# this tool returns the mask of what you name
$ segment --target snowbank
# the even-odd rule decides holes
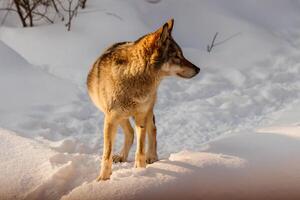
[[[23,138],[19,136],[12,132],[0,129],[0,144],[1,148],[0,157],[0,167],[1,171],[0,176],[0,199],[20,199],[25,197],[26,193],[35,187],[49,179],[55,170],[53,170],[52,165],[48,159],[55,154],[48,148],[41,145],[29,139]]]
[[[14,20],[8,20],[6,25],[0,27],[0,128],[0,148],[4,149],[0,155],[0,168],[4,173],[0,173],[0,198],[55,199],[103,199],[133,199],[149,197],[179,198],[230,199],[234,198],[273,199],[299,198],[300,185],[299,180],[299,104],[292,106],[293,102],[299,99],[300,91],[300,52],[299,3],[293,0],[281,1],[277,0],[260,2],[230,0],[222,2],[216,0],[158,1],[89,0],[86,9],[78,13],[79,17],[75,19],[71,32],[66,32],[64,24],[47,25],[24,29],[14,27]],[[129,157],[131,162],[115,165],[111,181],[103,183],[93,182],[98,173],[102,146],[102,131],[103,115],[96,110],[86,94],[85,81],[88,70],[101,51],[114,42],[133,40],[144,34],[154,30],[171,17],[175,17],[174,37],[183,48],[186,57],[201,68],[200,75],[191,80],[167,79],[161,85],[155,110],[158,130],[158,155],[161,160],[144,170],[133,169],[133,149]],[[206,46],[210,43],[215,32],[219,32],[217,42],[223,43],[214,48],[211,53],[206,52]],[[123,135],[118,133],[115,151],[119,150]],[[281,113],[290,106],[290,111]],[[278,122],[278,116],[283,116]]]
[[[299,127],[300,112],[298,112],[300,103],[290,104],[289,109],[281,111],[270,116],[272,118],[277,118],[271,126],[259,129],[257,133],[250,131],[242,132],[224,137],[208,143],[201,145],[202,151],[200,152],[182,151],[178,153],[170,155],[169,159],[160,161],[148,166],[145,170],[131,169],[133,163],[114,166],[112,178],[109,182],[103,182],[99,183],[95,181],[83,185],[73,190],[61,199],[96,199],[100,197],[103,199],[205,199],[209,200],[236,199],[254,199],[261,200],[266,199],[271,200],[288,199],[295,200],[300,198],[300,161],[299,154],[300,152]],[[297,137],[289,134],[291,130],[295,130],[298,127]],[[280,130],[276,127],[281,124]],[[290,116],[288,122],[286,116]],[[266,133],[262,133],[264,129]]]
[[[99,157],[85,154],[64,154],[53,151],[38,143],[28,139],[17,136],[13,133],[2,129],[0,132],[1,146],[8,150],[1,157],[0,166],[3,172],[0,177],[0,195],[1,199],[115,199],[223,199],[300,199],[300,184],[299,172],[300,166],[300,140],[283,135],[246,132],[233,135],[214,141],[202,146],[203,151],[199,152],[183,151],[172,154],[168,158],[147,166],[147,169],[133,169],[133,161],[114,165],[111,180],[103,182],[96,182],[99,164]]]
[[[154,30],[171,17],[175,17],[174,37],[183,48],[185,55],[202,69],[200,75],[191,80],[183,80],[176,78],[164,80],[158,92],[158,100],[155,110],[157,121],[159,142],[158,147],[160,157],[167,158],[169,154],[187,148],[191,150],[199,150],[199,144],[203,143],[225,134],[253,128],[261,124],[263,119],[270,114],[285,107],[299,97],[300,91],[299,37],[297,4],[293,1],[266,1],[258,5],[248,2],[229,1],[225,4],[218,1],[173,1],[167,0],[151,3],[144,1],[136,1],[106,0],[102,1],[90,0],[86,10],[80,11],[74,22],[72,31],[67,33],[63,24],[41,26],[25,29],[4,26],[0,28],[0,39],[21,57],[41,72],[46,73],[48,78],[38,75],[38,70],[30,72],[36,77],[42,77],[37,83],[43,82],[47,85],[52,85],[54,92],[37,90],[38,83],[31,91],[38,91],[34,94],[23,88],[24,94],[16,99],[25,99],[29,97],[48,97],[50,93],[57,97],[39,103],[43,106],[33,109],[27,109],[25,118],[30,117],[27,121],[18,114],[20,109],[10,111],[11,118],[0,117],[0,126],[23,133],[29,137],[36,136],[53,142],[67,140],[72,142],[74,152],[99,153],[102,146],[102,139],[101,135],[103,118],[91,103],[86,92],[85,81],[88,70],[94,61],[107,46],[118,41],[134,40],[144,34]],[[216,31],[220,32],[216,42],[227,41],[215,47],[211,53],[206,53],[206,47],[211,41]],[[120,148],[123,135],[119,134],[115,148]],[[28,108],[18,101],[10,107]],[[65,105],[56,106],[48,105],[62,100]],[[10,103],[8,99],[2,106],[9,107]],[[3,81],[3,85],[11,85],[10,81]],[[33,81],[36,79],[30,76],[29,80]],[[17,76],[9,79],[18,80]],[[49,80],[51,74],[55,79]],[[9,73],[4,70],[2,74]],[[7,70],[5,65],[0,65]]]
[[[75,154],[75,155],[60,153],[39,142],[19,136],[16,133],[2,129],[0,129],[0,144],[1,148],[0,159],[0,167],[1,171],[0,176],[0,199],[58,199],[70,190],[86,181],[90,181],[94,179],[94,175],[97,170],[99,161],[97,156]]]
[[[39,126],[45,131],[47,131],[47,117],[51,117],[51,111],[56,110],[75,100],[78,95],[78,90],[77,86],[63,79],[54,76],[36,67],[29,64],[25,59],[12,49],[0,41],[0,89],[1,93],[0,114],[0,121],[1,127],[8,128],[14,130],[21,129],[23,133],[28,133],[27,136],[31,137],[35,137],[34,131],[36,130],[40,134],[44,133],[41,129],[37,130]]]
[[[125,169],[118,169],[113,172],[112,180],[99,183],[95,181],[81,186],[75,189],[69,194],[62,199],[105,199],[210,199],[292,199],[300,199],[300,180],[299,176],[300,162],[299,154],[300,152],[300,141],[289,137],[270,134],[260,134],[248,132],[250,133],[242,133],[228,137],[209,143],[207,149],[202,152],[193,152],[185,151],[174,154],[172,154],[168,160],[162,160],[149,166],[145,170]]]

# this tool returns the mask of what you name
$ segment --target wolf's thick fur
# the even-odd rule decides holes
[[[167,76],[174,75],[185,78],[191,78],[201,70],[185,59],[180,48],[171,35],[173,27],[174,20],[171,19],[155,32],[146,35],[134,42],[124,42],[115,44],[106,50],[103,54],[94,64],[88,75],[87,81],[88,93],[94,104],[105,114],[104,127],[104,145],[101,170],[98,180],[108,180],[112,172],[112,161],[119,162],[126,161],[131,146],[133,142],[134,132],[129,121],[129,117],[133,117],[135,121],[135,125],[137,136],[137,148],[135,158],[135,167],[145,167],[146,163],[152,163],[158,160],[156,149],[156,130],[153,109],[156,99],[157,89],[161,80]],[[124,145],[119,155],[112,156],[113,147],[116,131],[119,124],[122,127],[125,137]],[[145,153],[145,142],[146,132],[148,136],[148,146],[147,153]]]

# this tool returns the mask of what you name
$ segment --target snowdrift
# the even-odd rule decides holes
[[[260,2],[230,0],[222,2],[216,0],[158,1],[89,0],[86,9],[79,12],[73,24],[72,31],[67,33],[63,24],[59,23],[23,29],[15,26],[14,19],[7,18],[7,24],[0,27],[0,128],[0,148],[4,150],[0,155],[0,188],[0,199],[133,199],[149,197],[180,198],[184,197],[209,199],[236,198],[268,199],[299,198],[300,185],[298,171],[300,171],[299,162],[299,104],[292,104],[299,99],[300,89],[300,39],[299,14],[300,4],[294,0],[281,1],[277,0]],[[133,40],[159,27],[170,18],[175,18],[174,37],[182,47],[186,57],[201,68],[201,73],[191,81],[171,78],[164,81],[159,89],[158,100],[155,110],[158,130],[158,153],[160,161],[143,170],[133,169],[133,149],[129,156],[130,163],[114,165],[114,173],[111,181],[97,184],[94,180],[98,173],[102,146],[102,129],[103,115],[97,111],[88,98],[85,86],[86,75],[91,65],[106,47],[115,42]],[[216,32],[218,45],[209,53],[205,50]],[[115,151],[119,151],[123,135],[118,133]],[[284,116],[283,120],[277,121],[279,116]],[[290,106],[289,111],[281,113]]]

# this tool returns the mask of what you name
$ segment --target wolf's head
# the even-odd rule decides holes
[[[185,58],[182,51],[180,47],[173,38],[171,33],[173,28],[174,22],[172,18],[160,28],[154,32],[144,37],[148,41],[147,45],[150,50],[150,63],[159,70],[160,74],[164,76],[178,76],[184,78],[192,78],[200,72],[200,69]]]

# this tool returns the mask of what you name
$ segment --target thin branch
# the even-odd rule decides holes
[[[114,17],[120,20],[121,21],[123,21],[123,18],[120,16],[114,13],[110,12],[106,12],[106,14]]]
[[[236,37],[242,34],[242,32],[237,32],[239,33],[236,33],[229,37],[219,42],[215,43],[214,47],[215,46],[217,46],[222,44],[234,38],[235,37]]]
[[[41,16],[40,20],[41,19],[43,18],[47,20],[45,21],[47,21],[53,24],[55,22],[49,18],[49,17],[44,14],[37,12],[33,11],[32,13],[36,15]]]
[[[209,54],[215,45],[215,41],[217,37],[218,33],[219,32],[216,32],[211,43],[211,45],[207,45],[207,52],[208,50]]]
[[[12,11],[17,12],[17,10],[12,8],[0,8],[0,11]]]
[[[85,9],[86,8],[86,4],[87,0],[79,0],[79,2],[81,9]]]
[[[3,24],[10,11],[18,13],[19,19],[22,23],[23,27],[32,26],[37,22],[35,21],[44,20],[48,22],[54,23],[57,15],[63,21],[67,16],[67,20],[65,24],[69,31],[70,31],[73,19],[76,17],[80,9],[80,8],[84,9],[86,5],[87,0],[7,0],[8,4],[7,3],[7,8],[0,8],[0,11],[6,11],[4,19],[2,20],[2,24]],[[108,15],[112,15],[117,18],[121,19],[120,17],[112,13],[107,13]],[[51,13],[49,15],[50,9],[55,11],[54,17]]]
[[[20,19],[23,26],[23,27],[27,27],[26,19],[24,18],[22,9],[21,8],[21,4],[19,0],[14,0],[14,3],[16,7],[17,11],[18,14]]]
[[[215,33],[217,34],[215,34],[211,43],[211,45],[207,45],[207,51],[210,53],[214,47],[221,45],[237,36],[243,34],[240,32],[236,33],[225,39],[221,41],[217,42],[216,41],[218,34],[218,32]]]
[[[1,22],[1,24],[2,26],[5,22],[7,18],[9,13],[11,10],[8,10],[11,9],[12,9],[13,4],[12,0],[11,2],[6,3],[8,4],[8,7],[6,8],[10,8],[5,10],[7,11],[5,14]]]
[[[33,13],[32,12],[38,5],[42,0],[38,0],[40,1],[36,1],[30,9],[30,7],[29,3],[27,8],[27,10],[26,8],[27,13],[25,17],[25,19],[31,14],[29,13]]]

